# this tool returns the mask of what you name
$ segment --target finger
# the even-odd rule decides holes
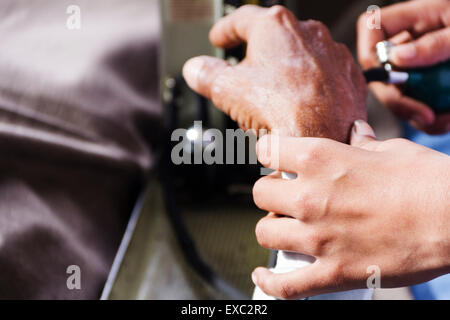
[[[375,48],[377,43],[381,41],[385,40],[385,35],[382,29],[373,28],[368,26],[369,20],[373,18],[366,14],[362,14],[358,20],[357,27],[357,52],[358,60],[364,69],[368,69],[379,65],[379,61],[377,57]]]
[[[441,30],[428,33],[417,39],[409,43],[396,46],[392,49],[390,60],[396,65],[400,67],[417,67],[433,65],[445,61],[450,58],[450,27]]]
[[[253,187],[253,199],[256,205],[262,210],[290,216],[296,218],[296,209],[294,204],[297,192],[294,187],[293,181],[286,180],[272,176],[267,176],[258,180]]]
[[[268,176],[258,180],[253,187],[253,199],[255,203],[260,209],[281,215],[294,218],[305,222],[309,220],[315,213],[319,212],[321,208],[320,203],[320,198],[312,194],[312,192],[306,192],[291,180],[286,180],[272,176]]]
[[[329,139],[321,138],[285,137],[272,134],[263,136],[258,142],[256,148],[258,159],[265,167],[280,171],[301,174],[301,172],[312,168],[310,167],[318,164],[320,160],[326,160],[332,158],[333,155],[337,155],[346,145]]]
[[[376,139],[376,135],[370,125],[366,122],[362,120],[358,120],[354,122],[353,128],[351,134],[351,145],[371,151],[375,151],[379,143]]]
[[[365,68],[369,68],[378,65],[378,61],[375,51],[376,42],[377,43],[393,36],[405,30],[409,30],[415,34],[422,34],[429,31],[436,30],[442,27],[441,15],[442,11],[440,8],[445,8],[441,0],[439,4],[436,0],[430,5],[424,6],[423,1],[411,1],[389,6],[382,9],[380,18],[381,28],[374,28],[370,24],[374,16],[367,14],[363,14],[358,21],[357,29],[358,33],[358,58],[361,64]]]
[[[394,85],[388,85],[380,83],[372,83],[370,86],[372,90],[381,103],[385,105],[389,109],[398,117],[405,120],[413,120],[425,126],[430,125],[435,122],[435,116],[433,111],[425,104],[403,95],[399,88]]]
[[[285,299],[301,299],[306,297],[313,296],[331,291],[332,284],[330,282],[325,269],[317,262],[289,273],[280,274],[276,274],[270,271],[266,268],[256,268],[252,274],[252,279],[256,286],[257,286],[269,296]]]
[[[381,10],[381,18],[382,28],[387,36],[387,37],[391,37],[405,30],[409,30],[415,35],[420,35],[424,33],[442,28],[442,17],[443,11],[448,10],[448,2],[438,0],[428,1],[410,1],[393,5],[386,7]]]
[[[444,134],[448,132],[450,132],[450,114],[445,114],[437,116],[436,120],[433,124],[429,126],[425,126],[417,123],[412,121],[412,125],[417,129],[431,135],[439,135]]]
[[[280,171],[284,171],[296,173],[294,170],[296,161],[296,157],[294,149],[295,141],[294,141],[288,137],[284,137],[272,134],[261,137],[258,141],[256,147],[256,151],[259,162],[266,167],[269,168]]]
[[[232,67],[226,62],[220,59],[206,56],[201,56],[189,60],[185,65],[183,69],[183,74],[187,83],[193,90],[209,99],[211,99],[215,106],[230,116],[243,130],[264,128],[264,125],[256,121],[254,117],[248,117],[247,114],[253,114],[252,109],[253,108],[252,99],[247,99],[248,95],[248,81],[245,76],[249,73],[246,66],[242,64]]]
[[[241,7],[234,12],[218,21],[211,30],[209,35],[211,43],[216,46],[223,48],[229,48],[234,47],[248,40],[249,33],[256,19],[260,18],[261,14],[268,10],[261,7],[253,5],[246,5]]]
[[[300,253],[308,255],[312,257],[316,256],[320,254],[320,247],[321,243],[316,235],[301,221],[287,217],[274,216],[274,214],[270,214],[259,221],[256,227],[256,236],[259,244],[263,247],[269,249],[286,251]]]
[[[191,59],[186,62],[183,68],[183,75],[189,87],[193,90],[211,100],[213,85],[218,76],[227,68],[229,68],[229,64],[224,60],[207,56],[200,56]]]

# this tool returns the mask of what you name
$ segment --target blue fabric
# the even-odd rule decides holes
[[[416,300],[450,300],[450,274],[440,277],[428,282],[418,285],[412,287],[412,292]],[[439,136],[431,136],[420,132],[408,125],[404,126],[405,138],[406,138],[417,143],[450,155],[450,134],[447,134]]]
[[[406,138],[417,143],[428,147],[447,154],[450,155],[450,133],[438,136],[431,136],[418,131],[409,125],[405,125],[404,133]]]

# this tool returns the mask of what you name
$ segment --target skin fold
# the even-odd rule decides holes
[[[386,7],[381,9],[381,29],[367,29],[368,14],[362,14],[358,22],[358,57],[363,68],[368,69],[379,65],[374,49],[377,42],[385,40],[389,40],[397,45],[392,52],[391,60],[394,65],[404,68],[420,67],[433,65],[450,59],[450,0],[414,0]],[[401,119],[410,120],[413,126],[430,134],[442,134],[450,131],[450,114],[435,115],[431,108],[423,103],[403,95],[401,89],[395,85],[388,85],[380,83],[371,83],[370,88],[382,103]]]
[[[292,136],[308,136],[332,138],[347,143],[353,121],[366,118],[366,103],[367,87],[359,68],[346,47],[333,41],[327,28],[318,21],[298,21],[292,13],[284,7],[277,6],[267,9],[250,5],[241,8],[218,22],[211,31],[210,40],[214,45],[224,48],[230,48],[244,42],[248,44],[247,54],[244,60],[236,66],[229,66],[225,61],[210,57],[196,57],[187,62],[183,71],[186,81],[192,89],[213,100],[216,106],[236,120],[242,129],[266,129],[270,131],[276,130],[280,134]]]

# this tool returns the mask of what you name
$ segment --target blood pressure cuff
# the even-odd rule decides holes
[[[138,192],[153,164],[161,129],[161,109],[158,96],[157,56],[159,39],[159,12],[157,0],[61,0],[1,0],[0,5],[0,261],[0,299],[98,299],[101,292]]]

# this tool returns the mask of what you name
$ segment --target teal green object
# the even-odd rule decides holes
[[[415,99],[423,102],[432,108],[437,113],[443,113],[450,112],[450,59],[449,61],[430,67],[424,68],[403,70],[409,74],[409,78],[405,84],[405,94]]]

